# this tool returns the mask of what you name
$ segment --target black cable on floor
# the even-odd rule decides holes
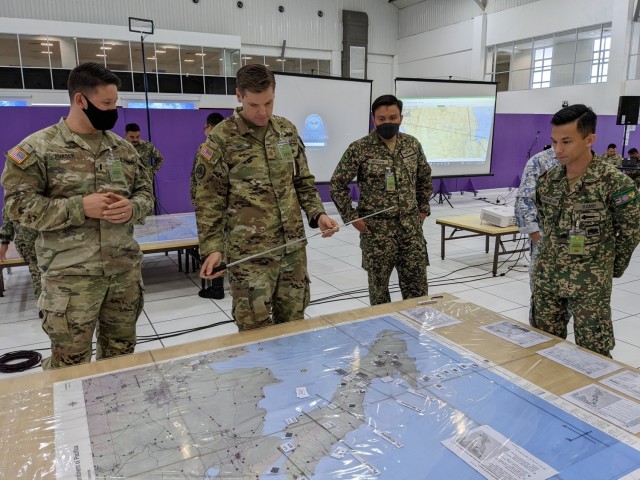
[[[39,365],[43,356],[36,351],[22,350],[7,353],[0,356],[0,373],[14,373],[26,371]],[[24,360],[19,362],[16,360]]]

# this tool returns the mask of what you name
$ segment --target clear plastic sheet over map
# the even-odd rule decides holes
[[[0,440],[0,478],[101,479],[285,479],[518,478],[543,479],[621,478],[640,468],[639,438],[590,415],[568,410],[562,400],[530,382],[535,379],[552,386],[566,384],[565,392],[593,382],[535,353],[560,341],[556,339],[526,348],[481,328],[507,320],[478,306],[447,296],[425,306],[403,303],[413,314],[381,313],[356,321],[351,313],[333,316],[313,329],[161,361],[117,371],[101,368],[102,373],[30,389],[30,376],[23,377],[25,390],[1,394],[3,435]],[[508,337],[510,329],[501,327],[496,331]]]

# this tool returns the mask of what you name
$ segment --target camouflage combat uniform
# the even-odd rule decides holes
[[[5,208],[2,209],[2,217],[3,223],[0,229],[0,240],[7,241],[13,241],[20,256],[27,262],[33,285],[36,298],[38,298],[41,292],[41,273],[38,267],[35,249],[35,243],[38,235],[37,231],[23,226],[9,219]]]
[[[615,344],[610,305],[613,278],[622,276],[640,239],[640,203],[632,181],[609,164],[594,156],[587,170],[570,191],[566,175],[566,168],[561,166],[553,168],[541,176],[536,191],[536,204],[544,236],[534,268],[534,326],[565,339],[568,331],[566,313],[569,308],[574,316],[575,339],[577,344],[603,355],[609,355]],[[581,250],[575,236],[570,233],[575,230],[584,235],[583,254],[570,254],[570,248]]]
[[[139,143],[133,145],[146,168],[151,174],[151,179],[153,179],[160,169],[164,162],[163,156],[151,142],[140,139]]]
[[[426,295],[428,291],[426,268],[428,264],[428,256],[419,213],[430,213],[429,201],[433,190],[430,167],[417,138],[399,132],[394,154],[373,130],[369,135],[351,144],[342,157],[331,178],[330,193],[342,218],[345,223],[390,207],[395,209],[365,220],[368,231],[360,234],[360,243],[364,268],[368,273],[370,303],[373,305],[390,302],[389,281],[393,268],[397,269],[403,299]],[[353,208],[348,185],[356,175],[360,194],[357,208]],[[389,188],[387,179],[393,175],[396,187]]]
[[[36,249],[38,264],[43,273],[43,291],[38,300],[38,307],[44,311],[43,328],[51,340],[52,357],[42,362],[45,368],[88,362],[91,358],[93,333],[96,329],[98,359],[133,352],[136,342],[135,324],[143,305],[143,291],[140,268],[142,253],[133,236],[133,223],[142,223],[153,205],[150,179],[132,145],[111,132],[104,132],[96,153],[82,137],[70,131],[63,118],[59,123],[31,135],[8,152],[2,182],[5,192],[5,204],[10,218],[25,226],[39,231]],[[112,192],[130,199],[133,211],[131,219],[125,224],[116,224],[103,220],[84,217],[83,195]]]
[[[537,208],[535,204],[535,200],[536,184],[539,177],[545,172],[551,168],[559,165],[554,149],[550,148],[535,155],[529,159],[524,169],[523,174],[514,205],[516,223],[521,234],[528,235],[532,233],[539,232],[542,236],[542,231],[538,223]],[[541,241],[534,244],[530,244],[530,264],[529,268],[530,282],[530,289],[533,295],[534,288],[533,281],[533,270],[534,262],[540,247]],[[529,320],[532,325],[532,310],[530,310]],[[533,302],[533,296],[530,301]]]
[[[610,156],[606,153],[604,153],[601,157],[603,160],[609,163],[615,167],[621,167],[623,159],[621,155],[617,154]]]
[[[318,219],[324,210],[316,189],[314,179],[308,167],[303,145],[294,125],[285,118],[274,116],[269,121],[263,143],[240,115],[242,108],[237,108],[233,115],[216,126],[199,150],[195,171],[196,185],[195,206],[201,253],[205,256],[213,252],[226,252],[229,263],[305,236],[300,208],[306,212],[311,227],[316,228]],[[309,282],[306,267],[306,240],[230,268],[229,275],[233,300],[233,316],[240,330],[244,330],[303,318],[304,310],[309,302]]]

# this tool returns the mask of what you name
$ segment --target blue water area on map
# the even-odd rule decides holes
[[[494,107],[474,107],[472,110],[476,119],[478,126],[475,133],[477,139],[487,140],[490,138],[491,130],[493,125],[494,119]]]
[[[280,382],[266,386],[260,406],[266,410],[263,434],[281,438],[287,419],[326,405],[340,385],[341,377],[334,369],[357,366],[366,371],[367,366],[358,362],[367,353],[367,348],[384,331],[395,331],[395,337],[406,341],[408,356],[414,358],[419,377],[412,386],[397,375],[391,383],[372,378],[364,399],[365,422],[330,448],[342,445],[355,450],[380,471],[382,478],[407,479],[423,478],[470,479],[483,477],[440,443],[479,425],[488,425],[559,472],[558,479],[609,479],[618,478],[640,467],[640,452],[613,438],[534,395],[438,342],[391,317],[382,317],[374,319],[267,341],[245,347],[249,353],[226,361],[212,364],[211,368],[224,371],[238,368],[267,367]],[[348,452],[341,460],[324,455],[315,469],[315,478],[375,478]],[[374,429],[382,430],[405,446],[398,448],[374,433]],[[296,398],[296,387],[306,387],[311,397],[303,399]],[[434,398],[429,400],[406,391],[415,385],[420,393]],[[264,474],[265,479],[285,478],[283,474]],[[416,411],[395,401],[399,400],[424,411]]]
[[[189,214],[187,215],[171,215],[151,217],[148,218],[145,226],[136,226],[134,230],[134,238],[140,244],[168,241],[173,241],[193,239],[197,239],[198,235],[195,214]]]

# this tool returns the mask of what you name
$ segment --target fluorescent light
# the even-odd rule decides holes
[[[148,60],[156,60],[156,59],[155,55],[154,57],[147,57]]]
[[[164,50],[156,50],[156,54],[160,53],[163,54],[167,52]]]
[[[194,60],[192,59],[184,59],[184,62],[194,62]]]
[[[197,56],[205,56],[208,54],[204,53],[198,53],[200,52],[194,54]]]
[[[53,53],[49,51],[41,51],[42,54],[47,54],[51,55]]]
[[[96,54],[96,57],[105,57],[108,55],[104,54]]]
[[[41,46],[45,46],[50,47],[54,45],[51,43],[40,43]]]
[[[102,50],[110,50],[113,48],[111,47],[105,47],[103,46],[99,48]]]
[[[241,58],[244,60],[251,60],[254,58],[250,56],[245,56]]]

